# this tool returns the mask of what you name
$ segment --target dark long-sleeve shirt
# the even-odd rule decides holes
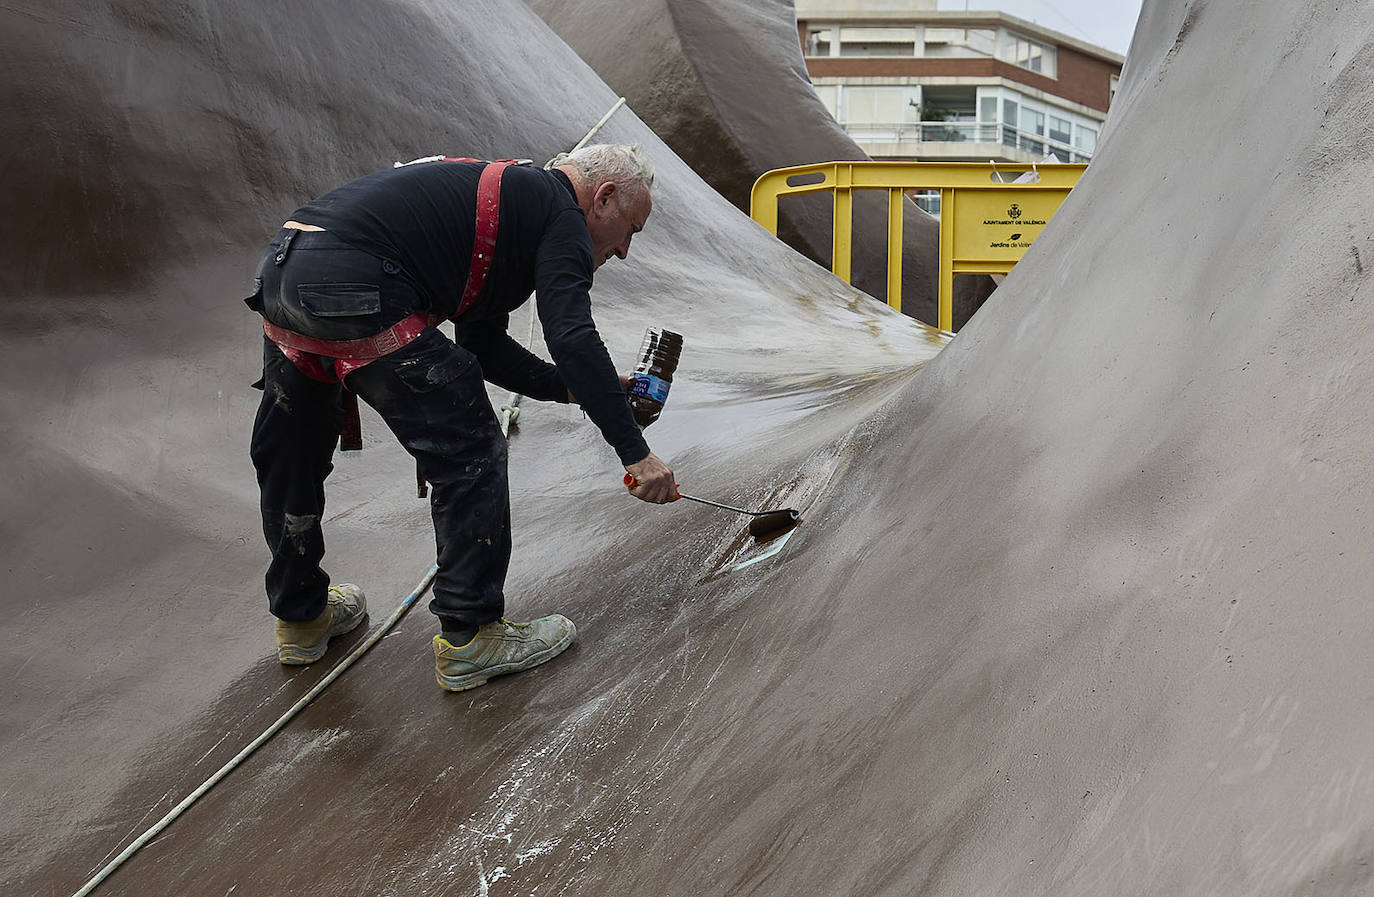
[[[503,172],[498,235],[492,263],[481,293],[455,323],[458,342],[476,356],[488,381],[538,400],[564,401],[570,391],[626,465],[643,460],[650,451],[635,423],[615,369],[592,319],[589,293],[595,269],[591,237],[571,183],[564,173],[512,165]],[[291,218],[324,228],[357,248],[399,262],[434,312],[449,318],[456,312],[468,274],[474,236],[477,187],[483,163],[433,161],[379,171],[343,185],[295,211]],[[527,299],[532,290],[536,295],[536,307],[553,366],[529,352],[507,333],[509,314]]]

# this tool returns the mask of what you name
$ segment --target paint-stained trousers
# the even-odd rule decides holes
[[[500,618],[504,609],[503,587],[511,552],[506,444],[486,393],[481,370],[474,356],[433,327],[411,343],[346,375],[346,386],[378,413],[413,457],[430,486],[438,568],[430,609],[452,628],[476,625]],[[320,566],[325,550],[322,528],[325,489],[342,425],[342,387],[307,377],[264,337],[263,397],[253,428],[251,452],[260,488],[263,529],[271,555],[265,583],[271,613],[292,622],[313,619],[325,608],[329,577]],[[427,306],[397,263],[354,250],[326,233],[296,233],[281,259],[282,232],[274,241],[258,270],[257,290],[248,302],[272,322],[296,332],[328,340],[354,339],[374,334]]]

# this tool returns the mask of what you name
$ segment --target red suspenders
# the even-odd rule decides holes
[[[349,373],[408,344],[444,319],[441,315],[416,313],[374,336],[351,340],[323,340],[293,332],[264,321],[264,333],[302,373],[315,380],[328,383],[342,382]],[[454,318],[462,315],[479,295],[491,265],[498,232],[500,204],[500,184],[504,171],[512,161],[489,162],[480,174],[476,204],[475,234],[467,281]],[[362,448],[356,397],[345,388],[344,397],[345,419],[340,441],[340,450],[356,450]],[[334,359],[333,374],[321,364],[316,356]],[[443,161],[476,161],[480,160],[439,157]]]

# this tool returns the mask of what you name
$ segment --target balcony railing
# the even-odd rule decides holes
[[[930,143],[997,143],[1041,156],[1052,153],[1064,162],[1085,163],[1091,161],[1092,154],[1064,143],[998,123],[964,122],[902,122],[896,123],[854,121],[839,123],[853,139],[868,143],[898,143],[907,142]]]

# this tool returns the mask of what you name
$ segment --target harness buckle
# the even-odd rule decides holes
[[[404,345],[397,332],[398,327],[391,327],[374,337],[373,345],[377,356],[387,355],[399,349]]]

